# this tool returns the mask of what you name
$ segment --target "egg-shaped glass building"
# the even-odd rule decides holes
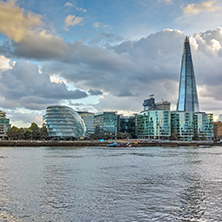
[[[85,137],[86,128],[83,120],[78,113],[71,108],[66,106],[49,106],[46,111],[46,113],[44,117],[45,124],[48,132],[48,136],[50,139],[61,140],[75,140],[81,137]]]

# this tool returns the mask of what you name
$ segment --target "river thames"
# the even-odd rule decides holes
[[[221,221],[222,215],[222,147],[203,148],[187,147],[179,147],[175,148],[165,147],[116,148],[98,147],[72,148],[26,147],[0,147],[0,221],[45,221],[62,221],[66,222],[73,221],[165,221]]]

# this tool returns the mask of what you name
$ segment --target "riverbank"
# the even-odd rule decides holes
[[[57,147],[55,146],[63,147],[61,146],[67,147],[67,146],[71,147],[75,147],[96,146],[106,146],[112,142],[110,141],[101,141],[103,142],[97,141],[37,141],[17,140],[10,140],[6,141],[2,140],[1,142],[0,140],[0,146],[5,147],[44,147],[42,146],[51,147]],[[220,145],[220,144],[207,141],[191,141],[193,142],[187,141],[151,141],[137,140],[133,140],[127,141],[117,140],[117,142],[120,146],[124,146],[127,144],[131,144],[132,146],[136,143],[135,147],[136,146],[141,146],[145,147],[146,146],[167,146],[171,147],[184,146],[189,146],[210,145]]]

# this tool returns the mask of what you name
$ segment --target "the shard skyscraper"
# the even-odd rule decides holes
[[[199,106],[197,94],[195,78],[194,70],[193,66],[191,53],[189,39],[187,36],[185,39],[184,45],[184,49],[182,59],[181,69],[180,76],[179,95],[177,105],[177,111],[190,112],[199,112]]]

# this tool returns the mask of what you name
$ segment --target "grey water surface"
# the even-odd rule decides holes
[[[101,147],[68,148],[64,147],[55,148],[51,147],[0,147],[0,221],[66,221],[165,221],[222,221],[222,147],[203,148],[187,147],[172,148],[168,147],[113,148]]]

